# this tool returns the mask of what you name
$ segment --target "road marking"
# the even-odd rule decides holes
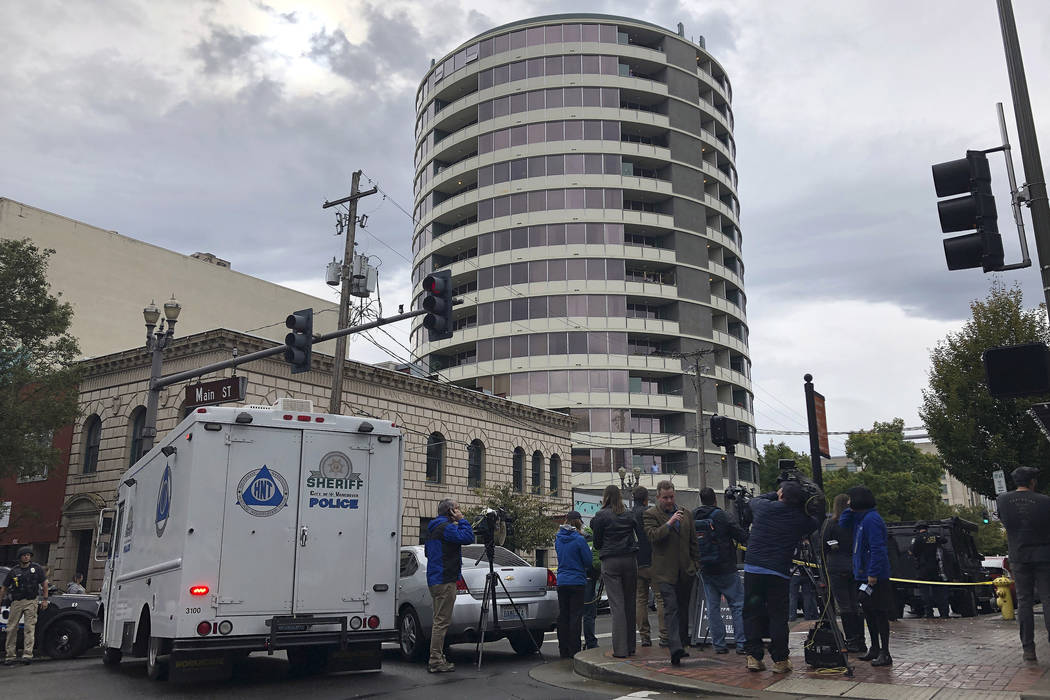
[[[599,633],[594,636],[597,638],[610,638],[612,635],[611,631],[610,633]],[[549,638],[556,639],[557,635],[556,631],[545,633],[545,639]]]
[[[662,693],[660,691],[644,690],[639,690],[627,695],[620,696],[613,700],[625,700],[629,698],[648,698],[652,696],[658,696]]]

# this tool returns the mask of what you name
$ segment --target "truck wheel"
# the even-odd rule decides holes
[[[72,658],[80,654],[87,632],[82,624],[74,620],[68,619],[56,621],[47,628],[42,647],[45,654],[56,660],[63,660]]]
[[[542,645],[544,636],[543,632],[527,630],[525,631],[519,630],[507,634],[507,638],[515,653],[521,656],[527,656],[536,653]]]
[[[170,640],[150,636],[148,646],[146,668],[148,677],[152,680],[165,680],[168,675],[168,656],[171,650],[171,644]]]
[[[421,660],[428,647],[428,640],[424,637],[418,616],[412,606],[407,606],[401,613],[398,623],[399,635],[399,644],[402,657],[407,661],[413,662]]]
[[[119,664],[122,658],[122,651],[117,648],[105,647],[103,650],[102,661],[105,667],[116,668]]]

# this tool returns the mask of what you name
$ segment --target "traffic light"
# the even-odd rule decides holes
[[[965,158],[931,166],[937,197],[944,197],[961,194],[965,195],[937,202],[942,232],[947,233],[976,229],[976,232],[945,239],[943,243],[948,269],[953,270],[980,267],[986,272],[1002,269],[1004,262],[1004,254],[1001,236],[998,231],[995,200],[991,188],[991,175],[986,155],[980,151],[968,151]]]
[[[736,420],[723,416],[715,416],[710,419],[711,437],[711,441],[716,445],[723,447],[737,444],[739,441],[739,425]]]
[[[313,310],[311,308],[294,312],[286,318],[286,327],[293,331],[286,335],[284,358],[292,366],[291,370],[293,374],[309,371],[311,366],[313,335],[312,329],[313,321]]]
[[[1013,397],[1050,394],[1050,349],[1042,341],[1017,345],[990,348],[984,352],[982,358],[985,370],[986,384],[990,395],[997,398],[1009,398]]]
[[[445,270],[431,273],[423,281],[423,288],[426,294],[422,304],[423,309],[428,312],[423,321],[423,325],[429,332],[429,342],[444,340],[452,337],[452,294],[451,271]]]
[[[981,515],[983,524],[988,524],[990,523],[990,519],[988,511],[985,509],[984,511],[983,509]]]

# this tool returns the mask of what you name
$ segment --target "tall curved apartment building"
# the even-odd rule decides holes
[[[737,451],[740,480],[754,483],[757,471],[730,84],[724,70],[703,46],[650,23],[609,15],[573,14],[540,17],[498,27],[475,37],[432,65],[419,87],[416,101],[414,295],[419,304],[422,279],[433,270],[451,269],[454,293],[465,302],[454,310],[454,338],[432,344],[418,322],[412,327],[416,352],[444,380],[577,416],[571,463],[574,487],[620,483],[617,469],[641,467],[644,485],[673,473],[679,486],[699,486],[696,363],[700,364],[704,433],[714,413],[737,418],[744,426]],[[722,449],[705,440],[706,483],[719,491],[727,483]],[[544,493],[548,479],[541,471],[514,466],[515,487]]]

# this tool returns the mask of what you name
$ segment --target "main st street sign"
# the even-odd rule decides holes
[[[241,376],[236,376],[187,386],[185,392],[185,406],[193,407],[218,404],[228,402],[244,400],[246,393],[247,377]]]

